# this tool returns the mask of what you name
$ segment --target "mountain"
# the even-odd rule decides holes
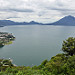
[[[35,21],[27,22],[16,22],[9,20],[0,20],[0,27],[10,25],[60,25],[71,26],[75,26],[75,17],[74,17],[70,15],[68,16],[66,16],[59,20],[53,23],[49,23],[45,24],[36,22]]]
[[[72,26],[70,25],[75,26],[75,17],[74,17],[70,15],[68,16],[66,16],[59,20],[53,23],[47,23],[47,25],[63,25],[70,26]]]
[[[0,26],[4,26],[11,25],[31,25],[38,24],[39,25],[43,23],[34,22],[36,21],[26,22],[16,22],[9,20],[0,20]]]
[[[32,21],[28,23],[31,25],[36,24],[41,25],[43,23],[34,22],[36,21]]]

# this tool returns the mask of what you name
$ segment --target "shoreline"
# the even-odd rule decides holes
[[[11,34],[13,33],[4,32],[0,32],[0,46],[3,47],[5,45],[10,43],[11,45],[10,41],[14,41],[15,39],[15,37]]]

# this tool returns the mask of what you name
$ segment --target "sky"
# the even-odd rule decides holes
[[[42,23],[51,23],[56,21],[65,16],[66,16],[70,15],[75,16],[75,0],[0,0],[0,20],[10,20],[18,22],[27,22],[34,21]]]

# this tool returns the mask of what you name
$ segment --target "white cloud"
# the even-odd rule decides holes
[[[8,19],[16,21],[32,21],[32,20],[40,22],[52,22],[57,20],[66,15],[71,15],[75,16],[74,12],[75,14],[75,3],[74,5],[75,1],[73,0],[0,0],[0,19]]]

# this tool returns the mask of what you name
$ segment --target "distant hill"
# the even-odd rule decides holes
[[[59,20],[53,23],[48,23],[45,25],[62,25],[71,26],[75,26],[75,17],[74,17],[70,15],[68,16],[66,16]]]
[[[36,21],[30,21],[32,22],[27,23],[31,25],[36,24],[41,25],[43,23],[34,22]]]
[[[59,20],[53,23],[49,23],[45,24],[36,22],[35,21],[27,22],[16,22],[9,20],[0,20],[0,27],[10,25],[58,25],[71,26],[75,26],[75,17],[74,17],[70,15],[68,16],[66,16]]]
[[[38,24],[39,25],[43,23],[34,22],[36,21],[26,22],[16,22],[9,20],[0,20],[0,26],[4,26],[11,25],[33,25]]]

